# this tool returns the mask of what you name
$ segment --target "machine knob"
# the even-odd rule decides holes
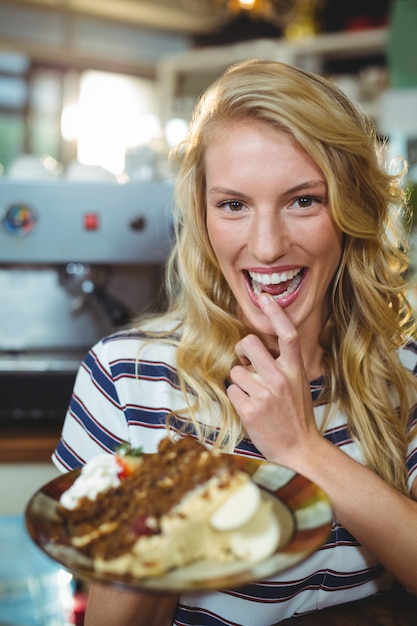
[[[146,221],[145,217],[141,216],[135,216],[130,222],[130,229],[137,232],[142,231],[146,228]]]
[[[9,206],[2,220],[3,227],[9,234],[17,236],[27,235],[27,234],[31,233],[35,226],[36,218],[34,211],[28,206],[24,204],[16,203]]]

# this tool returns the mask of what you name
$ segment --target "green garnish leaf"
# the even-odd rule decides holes
[[[122,457],[130,456],[131,457],[140,457],[143,455],[143,451],[142,447],[133,448],[129,443],[125,442],[116,448],[115,451],[116,454]]]

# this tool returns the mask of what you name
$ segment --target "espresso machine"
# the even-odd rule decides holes
[[[172,243],[172,220],[173,192],[171,182],[82,182],[62,180],[22,181],[4,178],[0,182],[0,425],[2,420],[62,420],[68,404],[76,372],[85,353],[99,338],[126,325],[138,314],[158,310],[164,306],[163,285],[163,271]]]

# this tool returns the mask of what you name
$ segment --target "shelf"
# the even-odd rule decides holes
[[[161,118],[164,124],[172,117],[179,116],[179,108],[186,119],[190,116],[195,101],[200,93],[230,65],[251,58],[260,58],[280,61],[319,73],[323,72],[324,62],[334,59],[355,59],[384,55],[388,37],[388,29],[384,27],[360,31],[325,34],[306,38],[298,42],[293,42],[280,39],[262,39],[217,47],[195,49],[165,58],[157,64],[157,78],[160,92]]]

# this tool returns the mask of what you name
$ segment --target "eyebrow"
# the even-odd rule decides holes
[[[316,179],[314,180],[306,181],[289,189],[284,193],[289,194],[297,192],[307,189],[309,189],[319,187],[325,187],[327,190],[327,183],[325,179]]]
[[[216,193],[232,195],[246,195],[241,193],[243,192],[238,191],[225,187],[217,186],[215,186],[207,190],[207,193],[210,194]]]
[[[288,189],[284,192],[284,195],[289,195],[301,191],[318,187],[325,187],[327,190],[327,182],[323,179],[312,179],[314,180],[305,181],[295,186]],[[215,186],[207,190],[207,194],[213,194],[217,193],[229,195],[233,195],[242,197],[246,197],[246,194],[236,190],[225,187]]]

